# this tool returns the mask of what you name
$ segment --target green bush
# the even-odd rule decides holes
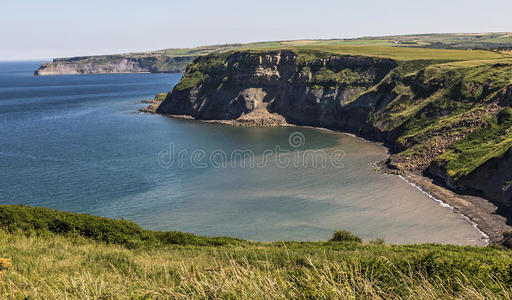
[[[361,243],[362,241],[362,239],[356,236],[349,232],[344,230],[340,230],[335,232],[332,237],[329,241],[332,242],[354,242]]]
[[[221,245],[240,244],[243,240],[221,237],[217,238],[197,236],[192,234],[177,232],[165,232],[153,231],[142,229],[139,225],[127,220],[116,220],[103,217],[65,212],[41,207],[36,207],[12,205],[0,205],[0,228],[10,232],[22,231],[28,233],[34,233],[39,235],[46,234],[71,235],[77,235],[110,244],[117,244],[127,246],[131,248],[140,245],[213,245],[217,246]]]

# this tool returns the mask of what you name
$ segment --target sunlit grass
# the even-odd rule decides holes
[[[225,239],[221,240],[182,234],[187,239],[176,239],[169,243],[141,242],[137,243],[91,234],[102,224],[109,224],[109,235],[121,237],[126,234],[136,239],[138,230],[136,224],[131,233],[126,231],[127,221],[111,220],[85,215],[79,215],[38,208],[19,207],[12,208],[20,213],[9,219],[2,216],[3,228],[18,216],[26,217],[28,212],[38,218],[26,218],[19,231],[7,232],[0,228],[0,263],[4,266],[0,275],[0,299],[224,299],[461,299],[510,298],[512,294],[512,252],[502,248],[441,245],[387,245],[381,241],[363,243],[356,237],[345,231],[337,232],[329,242],[282,242],[264,243]],[[68,224],[69,231],[63,233],[55,224]],[[228,241],[218,243],[211,241]]]
[[[32,297],[38,299],[129,299],[140,298],[181,299],[229,298],[238,299],[288,299],[292,298],[345,299],[363,298],[368,299],[397,298],[420,299],[442,299],[509,298],[512,292],[505,275],[512,259],[509,251],[481,248],[427,245],[423,246],[388,246],[376,244],[333,243],[325,246],[321,243],[264,244],[247,247],[204,247],[190,246],[184,247],[127,249],[121,246],[104,244],[78,237],[64,237],[60,236],[40,237],[0,232],[0,255],[11,257],[13,265],[0,278],[0,293],[3,299]]]

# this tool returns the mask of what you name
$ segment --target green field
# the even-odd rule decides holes
[[[381,241],[362,243],[346,232],[336,235],[338,241],[312,242],[283,242],[265,243],[226,238],[208,238],[174,232],[170,233],[146,231],[131,222],[61,212],[47,209],[15,206],[0,206],[0,259],[0,287],[1,299],[217,299],[221,298],[240,299],[355,299],[461,299],[510,298],[512,294],[512,252],[503,248],[492,246],[482,248],[441,245],[388,245]],[[5,259],[11,263],[6,268]]]
[[[269,42],[260,42],[244,44],[232,44],[205,46],[194,48],[183,48],[167,49],[151,52],[173,56],[200,56],[212,53],[239,50],[306,47],[327,47],[350,46],[385,46],[399,48],[406,48],[410,47],[417,48],[450,49],[482,49],[487,50],[501,48],[512,48],[512,33],[471,33],[467,34],[430,34],[376,37],[369,37],[350,39],[310,40],[277,41]],[[142,55],[142,53],[134,53],[131,55]]]
[[[461,50],[439,49],[417,48],[365,45],[338,45],[334,46],[328,45],[321,46],[285,47],[277,48],[280,50],[290,50],[295,52],[301,56],[307,56],[304,60],[308,61],[333,55],[349,55],[366,56],[388,58],[404,61],[419,60],[446,61],[491,60],[508,58],[512,58],[510,55],[498,52],[483,50]],[[261,49],[254,49],[257,51]]]
[[[437,52],[424,48],[443,49],[469,49],[474,50],[479,49],[499,51],[506,54],[512,47],[512,35],[508,33],[486,33],[484,34],[436,34],[378,37],[351,39],[311,40],[278,41],[204,46],[193,48],[172,48],[154,51],[110,55],[90,56],[67,58],[56,58],[55,62],[81,64],[105,64],[127,58],[140,61],[142,65],[151,66],[152,72],[183,72],[188,64],[196,57],[216,53],[251,50],[303,49],[305,56],[307,51],[314,56],[330,54],[349,54],[377,56],[408,60],[413,59],[461,60],[490,59],[499,58],[501,54],[495,53],[478,51],[474,53],[450,52]],[[417,52],[408,49],[416,47]]]

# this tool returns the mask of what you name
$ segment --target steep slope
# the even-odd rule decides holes
[[[362,136],[385,142],[394,152],[386,164],[393,172],[426,172],[443,180],[450,186],[466,192],[477,193],[506,205],[511,205],[512,189],[508,189],[512,181],[512,172],[507,171],[510,164],[510,121],[512,62],[507,56],[489,57],[495,53],[480,51],[452,51],[403,48],[399,50],[382,47],[341,48],[293,48],[274,51],[255,50],[215,54],[198,58],[189,66],[182,80],[167,96],[156,111],[163,114],[184,115],[203,120],[242,120],[256,111],[265,111],[254,124],[265,124],[269,116],[282,116],[287,123],[324,127],[354,132]],[[483,176],[488,179],[484,182],[479,179]]]

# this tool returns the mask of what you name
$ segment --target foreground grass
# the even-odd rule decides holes
[[[343,242],[285,242],[267,243],[245,242],[217,244],[197,242],[207,238],[195,236],[196,242],[185,241],[172,243],[144,243],[128,244],[114,240],[109,242],[77,229],[64,233],[58,233],[49,226],[54,218],[67,217],[70,224],[79,220],[87,223],[83,229],[110,222],[113,227],[122,230],[128,222],[59,212],[44,209],[13,206],[0,206],[0,211],[8,210],[18,216],[26,216],[29,211],[44,219],[38,222],[39,229],[26,230],[36,219],[25,221],[23,230],[15,230],[5,227],[5,220],[0,231],[0,257],[9,259],[11,266],[0,274],[0,299],[148,299],[172,299],[207,298],[258,299],[262,298],[345,299],[362,298],[459,299],[510,298],[512,294],[512,251],[494,247],[485,248],[435,245],[386,245],[380,242],[363,243],[345,231],[335,235],[335,240]]]
[[[163,248],[146,247],[134,249],[94,241],[80,237],[46,236],[29,236],[0,232],[0,255],[11,259],[13,266],[1,276],[0,283],[0,293],[3,299],[32,297],[46,299],[79,298],[83,299],[178,298],[232,298],[241,299],[270,298],[274,299],[285,298],[404,298],[421,299],[456,298],[510,298],[512,291],[510,286],[511,254],[507,251],[489,248],[482,249],[467,247],[424,245],[418,246],[387,246],[375,244],[339,243],[277,243],[246,246],[175,246]]]

